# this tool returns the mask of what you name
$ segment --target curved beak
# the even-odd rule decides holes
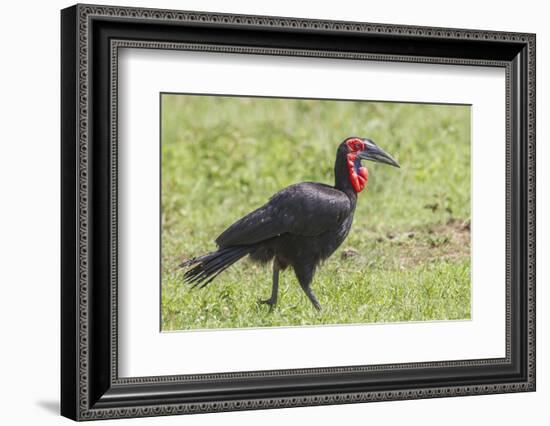
[[[362,159],[373,161],[390,165],[395,167],[400,168],[399,164],[397,162],[394,158],[384,151],[379,147],[370,141],[366,144],[366,150],[358,152],[358,157]]]

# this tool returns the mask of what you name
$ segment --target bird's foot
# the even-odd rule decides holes
[[[315,300],[311,300],[312,303],[314,307],[317,311],[321,311],[322,309],[321,305],[317,299],[313,299]]]
[[[259,299],[258,302],[260,304],[265,304],[269,305],[270,308],[269,309],[270,313],[272,311],[276,304],[276,300],[272,299],[274,298],[271,298],[267,299]]]

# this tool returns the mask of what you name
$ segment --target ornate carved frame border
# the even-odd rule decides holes
[[[78,420],[299,406],[525,391],[534,391],[535,384],[535,35],[526,34],[344,22],[81,5],[62,11],[62,415]],[[174,49],[249,54],[307,56],[358,60],[435,63],[503,67],[506,71],[507,174],[506,249],[506,358],[442,362],[246,372],[202,375],[118,378],[117,275],[117,124],[118,52],[120,48]],[[224,44],[210,41],[204,31],[210,28],[224,29],[237,42]],[[308,34],[327,37],[336,49],[324,48],[312,42],[293,43]],[[269,34],[267,45],[248,43],[247,29]],[[367,43],[367,49],[345,48],[343,41]],[[242,383],[242,389],[232,393],[224,385]],[[174,28],[189,29],[189,34],[175,37]],[[426,378],[427,385],[415,385],[412,376]],[[155,40],[140,38],[145,32],[158,35]],[[387,46],[400,41],[406,50]],[[441,54],[443,48],[451,48],[451,57]]]

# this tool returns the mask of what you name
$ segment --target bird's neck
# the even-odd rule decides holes
[[[360,161],[357,157],[352,154],[343,154],[337,156],[335,164],[335,188],[336,188],[344,192],[349,196],[356,198],[358,193],[362,191],[366,186],[368,179],[368,172],[366,168],[361,166]]]

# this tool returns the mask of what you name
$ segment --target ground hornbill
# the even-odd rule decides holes
[[[186,282],[204,287],[218,275],[238,260],[248,255],[252,260],[266,263],[273,260],[273,277],[271,298],[259,301],[273,307],[277,302],[279,271],[292,266],[302,288],[316,309],[320,310],[321,306],[310,286],[317,266],[322,261],[328,258],[346,238],[350,230],[357,201],[357,194],[365,188],[368,178],[368,171],[361,163],[362,159],[375,161],[399,167],[397,162],[369,139],[350,137],[343,141],[337,149],[335,165],[335,185],[331,186],[321,183],[307,182],[291,185],[272,196],[267,203],[237,221],[224,231],[216,240],[218,250],[183,262],[180,266],[187,269],[184,276]]]

